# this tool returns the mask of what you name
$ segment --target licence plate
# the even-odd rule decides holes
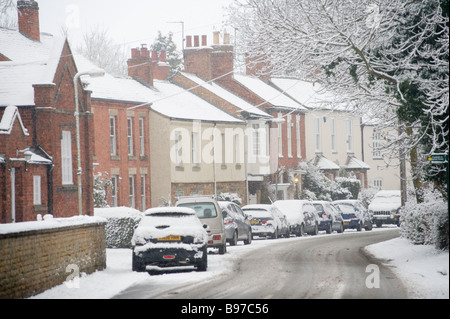
[[[161,238],[156,239],[159,241],[181,241],[181,236],[178,236],[171,235]]]
[[[258,224],[261,222],[258,220],[250,220],[250,224]]]
[[[344,222],[344,225],[349,225],[349,222]]]

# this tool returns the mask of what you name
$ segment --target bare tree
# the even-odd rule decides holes
[[[77,48],[77,51],[86,58],[110,74],[117,76],[127,76],[127,65],[126,67],[127,54],[125,48],[121,45],[113,43],[115,42],[109,37],[108,30],[97,27],[83,35],[83,44]]]

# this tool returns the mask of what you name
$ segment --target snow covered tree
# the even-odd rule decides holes
[[[369,117],[386,127],[395,128],[396,135],[385,136],[385,154],[399,158],[410,157],[419,201],[424,158],[430,153],[448,151],[448,42],[448,0],[405,1],[401,0],[371,0],[351,1],[329,0],[236,0],[230,8],[231,24],[239,30],[239,48],[255,62],[267,66],[260,70],[261,74],[285,74],[294,75],[301,79],[320,82],[326,91],[334,92],[335,100],[331,102],[344,106],[362,116]]]
[[[167,57],[167,61],[170,66],[170,75],[174,75],[177,72],[182,70],[183,66],[182,59],[174,41],[173,40],[173,35],[171,32],[166,36],[161,35],[163,34],[159,30],[158,36],[152,45],[152,50],[155,50],[159,52],[162,50],[166,50]]]

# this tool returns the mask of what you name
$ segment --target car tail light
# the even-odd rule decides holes
[[[262,220],[261,223],[264,224],[268,224],[266,223],[271,222],[274,220],[270,219],[264,219],[266,220]]]
[[[221,240],[221,235],[214,235],[213,238],[213,240]]]
[[[224,225],[228,225],[232,223],[232,219],[228,217],[227,216],[224,220]]]
[[[163,256],[163,260],[164,259],[168,260],[175,259],[175,256],[173,255],[167,255]]]

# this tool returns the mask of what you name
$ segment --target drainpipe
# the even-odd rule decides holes
[[[78,197],[79,215],[82,216],[82,184],[81,180],[82,180],[81,176],[82,172],[81,161],[80,133],[79,116],[79,109],[78,88],[78,84],[80,77],[86,75],[92,77],[92,78],[105,76],[105,71],[99,69],[83,72],[79,72],[75,75],[74,80],[74,89],[75,107],[75,111],[74,115],[76,119],[76,131],[77,153],[77,174],[78,182],[77,180],[78,186],[77,184],[78,192]]]

